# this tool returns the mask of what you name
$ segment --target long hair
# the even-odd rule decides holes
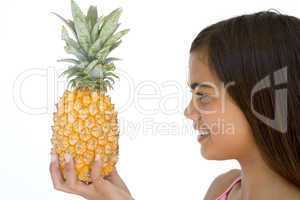
[[[268,10],[239,16],[227,19],[211,25],[202,30],[193,41],[189,52],[205,50],[207,54],[209,66],[225,84],[234,81],[235,85],[227,88],[229,94],[240,108],[245,115],[251,127],[254,139],[264,160],[265,160],[269,167],[293,184],[300,187],[300,20],[295,17],[286,15]],[[259,115],[269,119],[278,118],[273,122],[276,127],[284,127],[280,115],[286,115],[286,129],[279,129],[266,123]],[[267,87],[263,87],[258,93],[252,94],[253,90],[259,82],[267,84]],[[276,94],[280,89],[282,94],[286,94],[286,102]],[[280,117],[275,116],[276,110]]]

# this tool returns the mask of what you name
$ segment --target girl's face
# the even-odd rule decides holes
[[[226,88],[231,87],[235,87],[234,82],[226,85],[220,81],[214,73],[210,70],[205,58],[200,52],[195,51],[190,54],[188,83],[191,88],[192,98],[189,103],[184,112],[185,116],[193,121],[194,127],[197,130],[208,130],[209,135],[201,139],[198,136],[198,140],[201,145],[201,153],[203,157],[210,160],[214,160],[237,159],[241,157],[250,156],[255,148],[254,142],[252,136],[250,127],[243,113],[226,91]]]

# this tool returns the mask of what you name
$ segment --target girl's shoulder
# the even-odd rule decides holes
[[[237,177],[241,175],[241,170],[239,169],[232,169],[218,176],[214,179],[205,195],[204,200],[214,200],[224,192],[232,183]]]

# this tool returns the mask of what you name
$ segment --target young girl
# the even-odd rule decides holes
[[[198,140],[201,146],[201,155],[208,160],[221,160],[234,159],[238,161],[241,169],[234,169],[218,176],[212,183],[203,199],[208,200],[264,200],[268,199],[277,200],[300,200],[300,134],[298,130],[300,123],[300,20],[295,17],[281,14],[271,11],[265,11],[231,18],[212,25],[201,31],[192,43],[190,51],[189,76],[189,83],[192,93],[192,98],[184,113],[187,118],[193,120],[194,128],[199,131]],[[124,200],[133,199],[124,183],[115,171],[111,176],[103,178],[96,172],[101,164],[97,155],[93,170],[93,184],[87,186],[76,181],[72,158],[66,158],[68,162],[66,167],[67,179],[63,181],[58,165],[57,156],[53,155],[51,166],[51,171],[54,187],[59,190],[80,195],[90,200]],[[216,126],[216,122],[224,125]]]

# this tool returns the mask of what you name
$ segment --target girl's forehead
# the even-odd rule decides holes
[[[189,61],[189,67],[187,81],[191,86],[194,83],[204,83],[215,84],[219,84],[218,78],[212,73],[210,68],[205,60],[198,55],[198,52],[193,52],[190,54]]]

